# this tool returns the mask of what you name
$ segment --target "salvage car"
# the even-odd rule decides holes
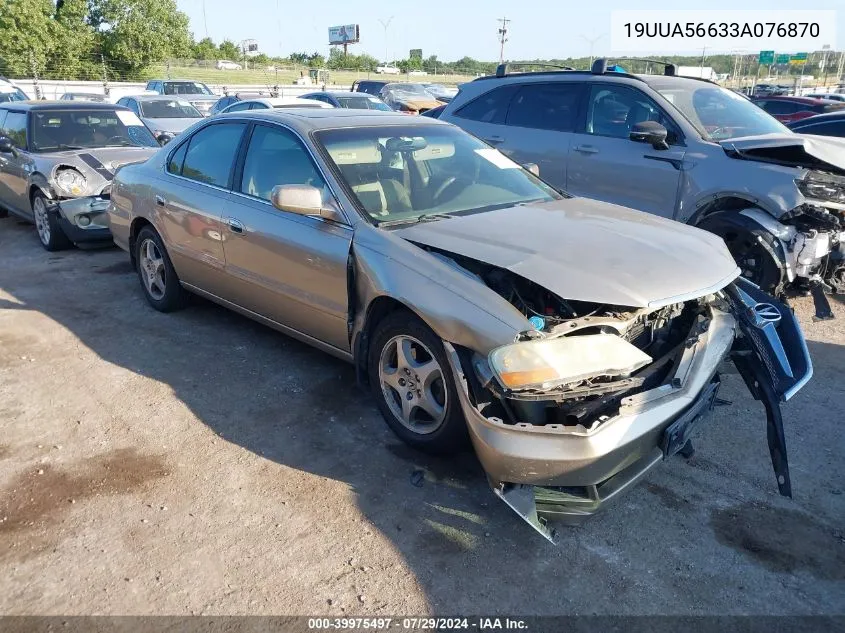
[[[419,114],[443,104],[438,100],[420,84],[393,82],[384,86],[380,93],[380,98],[394,110],[408,114]]]
[[[763,109],[779,121],[783,123],[789,123],[820,114],[831,112],[845,108],[845,104],[825,98],[816,98],[805,96],[775,96],[771,97],[754,98],[751,102]]]
[[[615,203],[704,228],[723,237],[746,278],[777,296],[790,285],[813,293],[819,318],[833,316],[824,292],[845,293],[845,147],[841,141],[796,135],[750,101],[708,80],[676,76],[674,65],[666,64],[665,75],[635,75],[611,70],[606,59],[598,59],[591,71],[518,72],[504,63],[495,75],[464,83],[455,99],[446,105],[439,118],[457,125],[486,141],[520,163],[536,163],[544,180],[573,194]]]
[[[405,442],[422,450],[447,454],[461,449],[469,437],[496,493],[544,536],[554,538],[543,516],[575,521],[590,515],[668,456],[691,453],[690,434],[700,427],[718,392],[720,363],[731,357],[767,411],[769,446],[780,493],[792,494],[779,404],[801,389],[813,371],[803,337],[791,310],[744,279],[720,237],[693,227],[610,204],[562,194],[480,140],[439,120],[373,111],[292,109],[219,115],[200,124],[144,163],[121,168],[115,180],[108,220],[116,243],[129,252],[147,302],[159,312],[183,308],[189,292],[199,294],[354,364],[362,384],[368,385],[388,426]]]
[[[188,101],[205,116],[209,115],[211,109],[220,98],[205,84],[200,82],[185,80],[155,79],[147,82],[146,91],[168,96],[180,97]]]
[[[379,98],[363,92],[339,91],[318,91],[301,95],[301,98],[315,100],[325,103],[337,108],[358,109],[366,109],[388,111],[393,110]]]
[[[203,114],[187,101],[179,98],[154,95],[143,95],[141,96],[128,96],[118,99],[117,104],[126,107],[135,112],[160,144],[165,144],[180,134],[186,129],[203,118]]]
[[[835,137],[845,139],[845,110],[837,112],[819,115],[799,120],[793,123],[787,125],[795,133]]]
[[[293,96],[287,97],[280,97],[258,98],[239,101],[221,110],[220,114],[246,111],[251,110],[297,108],[314,108],[333,109],[334,106],[320,101]]]
[[[158,143],[136,115],[128,109],[112,104],[66,101],[26,101],[0,104],[0,206],[20,217],[35,224],[40,242],[47,251],[55,251],[75,244],[80,246],[111,241],[105,215],[115,170],[125,164],[143,161],[153,154]]]

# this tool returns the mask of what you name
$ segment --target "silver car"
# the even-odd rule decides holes
[[[150,95],[143,95],[139,96],[128,96],[118,99],[117,104],[128,108],[136,114],[153,134],[160,144],[165,144],[180,134],[186,129],[204,117],[202,113],[187,100],[177,97]]]
[[[718,392],[720,363],[731,357],[767,410],[769,446],[781,494],[791,494],[779,403],[791,397],[810,378],[811,366],[803,337],[790,310],[743,279],[720,238],[695,228],[611,204],[563,195],[497,151],[457,128],[433,119],[373,111],[292,109],[220,115],[205,121],[145,163],[121,168],[115,180],[108,220],[116,243],[129,252],[148,303],[164,313],[184,306],[189,293],[199,294],[354,364],[391,429],[404,441],[422,450],[444,453],[460,450],[469,438],[496,494],[546,537],[553,537],[542,516],[574,521],[588,516],[668,456],[691,453],[690,433],[699,429]]]
[[[35,225],[42,245],[49,251],[58,250],[74,244],[83,245],[112,240],[105,219],[113,176],[117,168],[128,163],[145,161],[159,145],[137,116],[131,111],[113,104],[66,101],[23,101],[0,104],[0,206]]]
[[[822,290],[845,293],[845,141],[798,136],[745,98],[706,80],[674,76],[674,66],[667,65],[667,75],[635,75],[611,70],[603,59],[597,61],[592,71],[515,72],[503,64],[495,75],[463,84],[460,91],[439,116],[467,130],[521,163],[537,163],[543,179],[573,194],[615,203],[704,228],[722,236],[746,277],[776,295],[791,282],[815,291],[821,317],[831,314]]]

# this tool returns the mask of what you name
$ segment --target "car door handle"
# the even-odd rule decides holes
[[[486,142],[492,145],[497,145],[503,143],[505,139],[503,137],[497,136],[492,136],[483,140]]]
[[[233,233],[242,234],[246,231],[245,230],[243,223],[236,219],[231,217],[226,219],[226,221],[230,229]]]
[[[599,153],[599,149],[591,145],[578,145],[573,148],[576,151],[587,154]]]
[[[165,207],[166,203],[166,199],[159,195],[155,195],[155,202],[157,206]]]

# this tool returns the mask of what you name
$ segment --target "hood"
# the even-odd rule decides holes
[[[818,169],[845,174],[845,139],[789,133],[742,137],[719,142],[728,155],[737,158],[767,161],[790,166]]]
[[[722,288],[739,275],[739,270],[721,238],[694,227],[615,205],[581,198],[572,198],[553,202],[522,205],[499,210],[428,222],[394,229],[399,236],[409,241],[467,257],[508,270],[544,287],[562,298],[634,307],[656,307],[707,294]]]
[[[98,189],[102,186],[111,182],[117,169],[128,164],[144,162],[160,149],[159,148],[133,147],[110,147],[105,148],[65,151],[40,156],[49,160],[50,169],[60,165],[72,166],[83,174],[89,182],[92,189]],[[47,164],[41,168],[48,168]]]
[[[433,98],[419,97],[421,98],[398,98],[394,100],[395,103],[417,111],[431,109],[442,105],[441,102]]]
[[[177,134],[182,132],[195,123],[202,120],[201,118],[156,118],[142,117],[143,121],[151,131],[155,130]]]

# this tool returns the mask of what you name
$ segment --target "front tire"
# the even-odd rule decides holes
[[[52,252],[69,248],[72,244],[65,234],[59,223],[57,213],[50,211],[48,200],[44,194],[37,190],[32,196],[31,203],[36,229],[40,242],[45,250]]]
[[[144,295],[150,305],[160,312],[170,312],[180,309],[186,305],[188,294],[181,285],[159,234],[150,226],[145,226],[139,233],[135,241],[135,256],[136,268]]]
[[[371,391],[386,422],[393,432],[406,443],[422,451],[437,454],[450,454],[458,452],[467,446],[468,434],[452,375],[441,340],[419,318],[407,311],[401,310],[390,314],[377,326],[369,349],[368,368]]]

